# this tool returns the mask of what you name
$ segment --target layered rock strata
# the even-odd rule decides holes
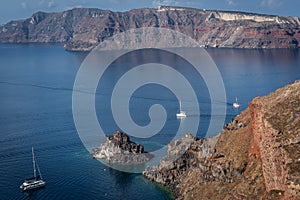
[[[192,144],[183,156],[174,162],[166,164],[164,158],[160,165],[143,172],[143,175],[149,179],[160,183],[164,185],[172,191],[177,199],[300,199],[300,81],[298,81],[263,97],[258,97],[249,103],[248,109],[242,112],[228,124],[225,125],[223,130],[216,138],[206,139],[199,139],[195,138]],[[176,149],[177,145],[173,142],[171,149]],[[172,155],[172,151],[169,151],[167,157]],[[213,141],[209,145],[207,141]]]
[[[63,43],[67,50],[78,51],[89,51],[106,39],[118,33],[133,29],[144,27],[154,27],[171,29],[185,34],[199,42],[200,46],[207,47],[244,48],[299,48],[300,34],[300,21],[298,17],[288,17],[267,15],[238,12],[232,12],[175,7],[160,6],[156,9],[152,8],[135,9],[125,12],[115,12],[92,8],[77,8],[63,12],[51,13],[38,12],[34,14],[29,18],[24,20],[16,20],[0,26],[0,43]],[[151,37],[146,43],[156,39]],[[138,40],[138,36],[135,38],[130,38]],[[177,41],[167,41],[173,43]],[[162,41],[155,41],[159,43]]]

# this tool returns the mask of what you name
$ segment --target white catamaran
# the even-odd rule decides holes
[[[45,181],[43,181],[42,176],[41,174],[36,160],[35,161],[34,150],[32,146],[33,167],[33,169],[34,177],[27,179],[26,179],[20,187],[23,191],[26,191],[34,189],[41,188],[45,186]],[[37,177],[36,170],[37,168],[38,172],[39,175]]]
[[[176,114],[177,118],[185,118],[186,116],[186,115],[185,111],[182,110],[181,101],[179,102],[180,104],[180,109],[179,113]]]

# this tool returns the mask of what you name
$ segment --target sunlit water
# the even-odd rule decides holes
[[[74,125],[72,113],[72,90],[76,74],[86,54],[65,51],[60,45],[0,45],[0,178],[0,199],[170,199],[170,194],[158,185],[148,181],[139,174],[132,174],[116,171],[91,158],[90,154],[81,143]],[[276,89],[294,81],[300,78],[300,54],[298,50],[243,50],[221,49],[207,49],[209,53],[213,58],[221,73],[225,86],[227,98],[226,102],[210,102],[208,93],[204,90],[198,96],[202,111],[197,136],[210,136],[218,133],[206,133],[210,117],[210,109],[211,103],[227,106],[227,113],[224,113],[227,122],[245,108],[252,98],[268,94]],[[137,124],[144,125],[149,124],[148,112],[149,106],[156,103],[164,105],[168,113],[166,127],[154,138],[147,140],[136,139],[145,145],[146,149],[151,150],[168,143],[173,134],[177,129],[180,122],[175,116],[178,111],[178,102],[174,95],[164,88],[155,85],[142,88],[135,93],[131,101],[132,115]],[[31,146],[35,147],[36,156],[43,176],[47,184],[46,188],[30,194],[22,193],[19,188],[24,179],[32,176]],[[106,133],[109,134],[118,129],[111,116],[105,117],[101,116],[101,112],[108,112],[109,106],[105,104],[110,97],[104,89],[98,88],[96,98],[96,107],[99,120]],[[106,80],[114,79],[122,72],[122,63],[116,68],[106,73]],[[204,83],[192,76],[190,82],[201,89]],[[241,109],[235,109],[231,106],[237,96]],[[187,74],[191,73],[188,68],[177,66],[178,70]],[[187,105],[187,111],[192,108]]]

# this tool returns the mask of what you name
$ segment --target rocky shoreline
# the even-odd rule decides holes
[[[183,176],[190,169],[198,169],[202,171],[200,181],[213,180],[221,180],[225,182],[231,182],[231,180],[225,176],[222,176],[225,174],[220,173],[220,166],[213,166],[207,163],[205,159],[212,156],[211,153],[219,137],[217,136],[210,138],[204,138],[200,139],[195,137],[190,134],[186,134],[184,138],[176,140],[168,145],[168,154],[161,159],[160,165],[155,167],[149,168],[143,172],[143,176],[152,181],[154,181],[163,185],[170,189],[175,196],[185,195],[181,194],[177,187],[178,179]],[[178,150],[186,144],[187,142],[190,146],[180,158],[173,162],[173,157],[177,155]],[[204,173],[210,169],[210,174]],[[214,155],[217,157],[222,155]],[[192,142],[189,141],[192,139]]]
[[[140,164],[145,163],[151,159],[152,158],[151,154],[148,153],[144,151],[144,147],[131,141],[128,135],[117,130],[114,134],[106,137],[106,141],[102,143],[101,144],[99,148],[94,148],[92,154],[93,158],[101,159],[106,162],[110,164]]]
[[[199,139],[189,135],[169,145],[168,150],[168,154],[161,161],[160,165],[146,170],[142,173],[145,177],[152,181],[158,182],[168,188],[174,195],[176,199],[288,199],[300,199],[300,80],[263,97],[257,97],[250,103],[248,108],[240,114],[230,123],[225,125],[223,131],[216,138]],[[174,162],[167,162],[176,153],[176,149],[186,140],[193,140],[187,151],[178,159]]]
[[[176,7],[161,6],[157,8],[146,8],[136,9],[125,12],[115,12],[93,8],[77,8],[61,12],[52,13],[38,12],[33,14],[30,18],[22,20],[15,20],[0,26],[0,43],[60,43],[64,44],[65,49],[72,51],[89,51],[102,42],[113,35],[133,29],[144,27],[151,27],[171,29],[182,33],[196,40],[202,47],[221,48],[263,48],[267,49],[278,48],[300,48],[300,21],[299,17],[289,17],[257,14],[240,12],[233,12]],[[163,44],[173,43],[178,41],[155,41],[153,42]],[[159,38],[151,38],[143,43],[151,43]],[[133,35],[130,39],[134,41],[138,39],[138,36]]]
[[[143,176],[166,187],[173,195],[177,199],[271,199],[285,199],[298,200],[300,196],[300,80],[286,86],[266,96],[253,99],[249,104],[247,109],[243,111],[229,123],[224,126],[222,131],[219,135],[209,138],[197,138],[190,134],[186,134],[184,138],[178,139],[171,142],[167,145],[168,153],[161,160],[159,166],[148,167],[142,172]],[[106,141],[101,144],[99,148],[93,149],[93,157],[104,160],[111,164],[123,164],[132,166],[132,164],[142,164],[148,162],[153,157],[145,151],[143,146],[130,141],[129,136],[117,130],[113,135],[107,136]]]

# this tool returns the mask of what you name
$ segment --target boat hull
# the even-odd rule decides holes
[[[233,107],[235,108],[239,108],[241,106],[237,103],[233,103]]]
[[[25,181],[20,187],[21,190],[22,188],[22,191],[27,191],[36,189],[45,187],[45,182],[42,180],[36,180],[34,181],[29,181],[31,182]]]
[[[186,116],[186,114],[184,113],[180,113],[175,115],[179,118],[185,118]]]

